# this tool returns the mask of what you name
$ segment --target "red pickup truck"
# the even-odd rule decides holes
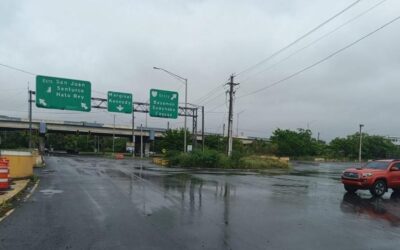
[[[350,168],[343,171],[341,178],[344,187],[347,192],[353,193],[359,189],[370,190],[371,194],[375,196],[381,196],[391,188],[396,192],[400,192],[400,160],[376,160],[367,163],[361,167],[357,168]]]

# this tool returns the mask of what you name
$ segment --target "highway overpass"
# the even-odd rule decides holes
[[[46,124],[47,133],[70,133],[89,134],[103,136],[112,136],[115,132],[115,136],[120,137],[132,137],[132,127],[130,126],[115,125],[115,130],[113,125],[100,123],[86,122],[64,121],[40,120],[34,119],[32,122],[32,130],[39,130],[40,123],[42,122]],[[5,130],[29,130],[29,120],[21,118],[4,116],[0,116],[0,129]],[[143,135],[145,137],[149,137],[150,131],[154,131],[156,138],[162,137],[166,129],[164,128],[151,128],[143,127],[141,132],[140,128],[136,127],[134,133],[136,137]],[[255,140],[267,140],[263,138],[249,137],[238,137],[243,143],[247,144],[251,143]],[[201,142],[202,138],[199,132],[196,140]],[[214,135],[211,133],[205,133],[205,135]]]
[[[38,130],[41,122],[44,122],[48,133],[52,133],[56,132],[63,133],[68,133],[91,134],[95,135],[112,136],[115,132],[115,136],[120,137],[132,137],[132,126],[126,126],[116,125],[114,130],[114,126],[100,123],[83,122],[65,121],[37,120],[32,120],[32,129]],[[29,119],[24,119],[11,117],[7,119],[0,117],[0,129],[21,130],[29,130]],[[158,128],[143,128],[143,132],[139,129],[135,129],[135,136],[149,136],[150,130],[155,131],[155,137],[162,137],[166,129]]]

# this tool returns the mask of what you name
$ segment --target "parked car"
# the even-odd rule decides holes
[[[342,174],[341,179],[345,189],[348,192],[353,193],[359,189],[365,190],[369,190],[373,196],[381,196],[391,188],[396,192],[400,192],[400,160],[375,160],[367,163],[361,167],[353,168],[346,169]]]

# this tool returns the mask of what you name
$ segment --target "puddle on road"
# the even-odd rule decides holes
[[[288,187],[303,188],[308,188],[308,185],[292,184],[272,184],[272,186],[281,187]]]
[[[41,173],[41,175],[52,175],[57,171],[53,170],[42,170]]]
[[[63,190],[49,189],[42,189],[44,190],[40,190],[40,191],[43,195],[51,197],[56,194],[60,194],[64,192]]]

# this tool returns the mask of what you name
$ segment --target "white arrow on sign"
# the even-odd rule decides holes
[[[81,107],[86,110],[88,109],[87,105],[85,104],[87,103],[81,103]]]
[[[120,112],[124,109],[120,104],[117,108]]]
[[[177,94],[174,93],[171,98],[171,101],[177,98]]]
[[[39,99],[39,104],[44,105],[42,106],[47,106],[47,104],[45,100],[43,99]]]

